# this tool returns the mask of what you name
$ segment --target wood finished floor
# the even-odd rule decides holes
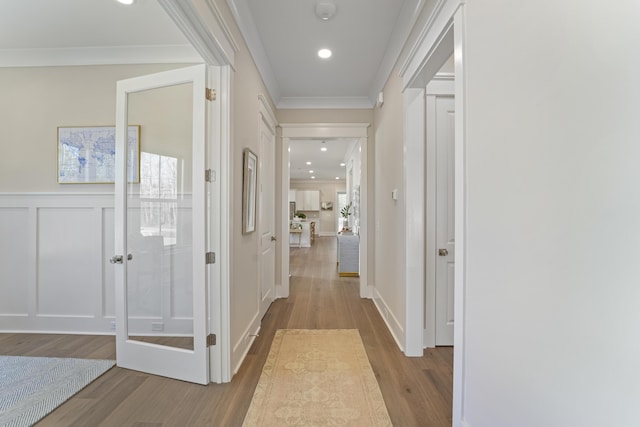
[[[262,329],[240,370],[229,384],[201,386],[119,368],[113,368],[70,399],[41,421],[36,426],[109,426],[154,427],[177,426],[241,426],[276,330],[284,328],[328,329],[337,328],[355,328],[359,330],[394,426],[451,427],[453,353],[450,347],[426,350],[422,358],[407,358],[400,352],[371,300],[361,300],[358,295],[359,279],[337,277],[335,237],[318,238],[312,248],[291,248],[291,290],[289,298],[275,301],[263,319]],[[29,334],[0,334],[0,354],[14,355],[116,359],[114,337]]]

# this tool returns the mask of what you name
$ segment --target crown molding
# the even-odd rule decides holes
[[[22,67],[55,66],[106,65],[129,64],[164,63],[201,63],[203,59],[191,45],[172,45],[166,46],[154,45],[152,46],[127,46],[105,47],[66,48],[4,49],[0,50],[0,67]]]
[[[425,0],[416,0],[412,1],[405,1],[398,18],[397,23],[390,40],[379,68],[378,69],[369,93],[369,97],[372,101],[373,106],[377,103],[378,95],[383,89],[387,82],[396,64],[412,30],[418,19],[425,5]]]
[[[453,25],[451,17],[460,6],[465,3],[465,0],[438,0],[428,17],[422,26],[419,35],[413,44],[409,46],[407,55],[401,65],[399,74],[403,81],[404,88],[410,86],[416,79],[419,73],[432,55],[436,53],[436,49],[440,43],[453,43],[452,34],[448,29]]]
[[[367,138],[367,133],[371,123],[280,123],[279,126],[282,130],[282,138],[294,139],[299,138]]]
[[[246,44],[272,100],[277,105],[280,98],[280,90],[274,73],[252,17],[252,14],[247,4],[246,0],[227,0],[227,3],[244,39]]]
[[[208,65],[227,65],[234,66],[235,54],[238,50],[238,46],[228,26],[216,4],[211,0],[158,0],[159,3]]]
[[[282,97],[277,104],[277,109],[371,109],[376,103],[368,97]]]

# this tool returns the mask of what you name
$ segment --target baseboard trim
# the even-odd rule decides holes
[[[238,339],[233,347],[231,357],[232,363],[238,353],[241,353],[234,365],[233,363],[232,373],[232,377],[237,373],[245,359],[255,339],[259,334],[261,327],[260,320],[258,317],[258,313],[256,313],[253,319],[243,333]]]
[[[404,340],[404,329],[381,296],[375,287],[373,290],[373,300],[374,304],[400,350],[404,353],[405,349],[403,344]]]

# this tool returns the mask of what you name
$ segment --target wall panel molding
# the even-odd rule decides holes
[[[0,285],[0,332],[88,334],[114,334],[114,276],[109,259],[114,250],[114,195],[110,193],[0,193]],[[171,316],[155,315],[136,317],[136,323],[141,325],[141,330],[151,330],[151,322],[164,321],[166,330],[173,328],[176,332],[183,329],[189,312],[180,305],[180,299],[165,302],[173,309]],[[191,196],[177,202],[178,211],[191,210]],[[177,257],[177,249],[167,245],[165,252],[168,256]]]

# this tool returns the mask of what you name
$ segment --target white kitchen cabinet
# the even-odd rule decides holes
[[[305,192],[305,206],[306,210],[315,211],[320,211],[320,192],[316,190],[310,190]]]
[[[320,211],[320,191],[316,190],[295,190],[296,210],[303,211]]]

